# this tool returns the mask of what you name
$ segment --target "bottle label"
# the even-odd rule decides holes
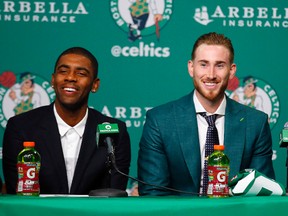
[[[17,165],[18,173],[18,178],[17,193],[26,194],[34,194],[39,193],[40,189],[39,184],[39,177],[40,163],[34,162],[26,162],[22,163],[18,163]]]
[[[208,184],[207,195],[218,197],[223,197],[228,196],[229,193],[228,182],[229,166],[209,166],[208,164]]]

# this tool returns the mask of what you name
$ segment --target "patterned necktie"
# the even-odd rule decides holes
[[[217,114],[207,116],[206,113],[200,113],[200,115],[204,117],[206,120],[208,124],[208,128],[206,137],[205,150],[204,171],[203,169],[203,186],[202,193],[205,194],[207,193],[208,181],[208,172],[207,168],[208,162],[207,158],[214,150],[214,146],[215,144],[219,144],[218,132],[216,127],[215,125],[215,121],[217,117]]]

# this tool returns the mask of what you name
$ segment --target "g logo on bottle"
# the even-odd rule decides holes
[[[217,180],[222,183],[226,181],[226,171],[221,171],[219,172],[218,172],[217,176]]]
[[[34,168],[29,168],[27,171],[27,177],[30,179],[34,179],[36,175],[35,171],[36,173],[36,167],[32,167]]]

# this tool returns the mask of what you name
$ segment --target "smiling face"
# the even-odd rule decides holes
[[[96,92],[99,86],[99,79],[95,78],[94,80],[93,66],[92,68],[91,61],[86,57],[81,55],[75,54],[66,54],[61,57],[58,62],[55,68],[55,72],[52,74],[52,78],[51,83],[54,88],[56,95],[55,104],[56,108],[61,107],[70,110],[87,109],[88,99],[90,91]]]
[[[230,53],[228,49],[224,46],[220,45],[212,45],[202,44],[195,50],[195,59],[188,61],[188,68],[190,76],[194,79],[194,86],[196,91],[196,95],[200,102],[203,106],[211,104],[219,106],[223,98],[225,93],[225,89],[227,88],[229,79],[233,78],[236,71],[236,65],[230,62]]]

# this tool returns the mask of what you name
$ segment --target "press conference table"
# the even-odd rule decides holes
[[[47,215],[78,216],[94,215],[109,216],[117,215],[126,216],[133,215],[142,216],[140,215],[151,216],[155,215],[159,216],[192,215],[222,216],[227,215],[235,216],[239,215],[244,216],[248,215],[257,216],[271,215],[276,216],[287,215],[288,211],[288,196],[260,197],[233,197],[218,199],[214,199],[195,197],[138,197],[116,198],[103,198],[81,197],[23,197],[8,195],[0,195],[0,216],[21,216],[49,216]]]

